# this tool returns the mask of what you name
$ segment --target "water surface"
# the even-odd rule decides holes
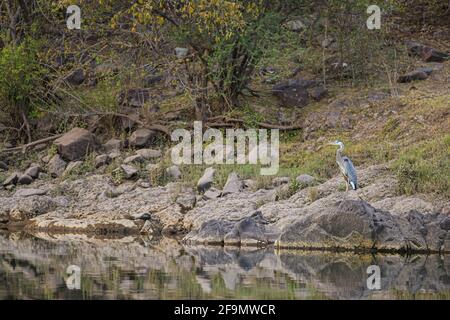
[[[21,233],[0,233],[0,299],[450,299],[450,256],[429,255],[404,256],[394,255],[364,255],[293,251],[276,252],[273,248],[261,249],[249,249],[191,246],[183,246],[172,239],[153,240],[139,237],[128,237],[116,239],[101,239],[78,235],[59,235],[37,234],[33,236]],[[375,264],[381,269],[381,290],[370,290],[367,286],[367,267]],[[80,268],[80,289],[68,289],[68,268],[72,265]]]

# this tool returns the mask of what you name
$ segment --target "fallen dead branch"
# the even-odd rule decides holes
[[[0,153],[5,153],[21,151],[24,153],[28,150],[27,149],[40,144],[49,143],[47,142],[53,141],[62,136],[62,134],[57,134],[59,135],[56,135],[38,140],[35,141],[21,146],[10,148],[0,150]]]

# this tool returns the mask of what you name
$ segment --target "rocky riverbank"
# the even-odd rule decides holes
[[[390,172],[387,165],[378,165],[358,169],[361,188],[350,192],[340,191],[341,177],[331,179],[320,184],[312,177],[304,175],[297,178],[302,187],[290,197],[282,197],[290,187],[289,178],[275,178],[263,189],[258,189],[252,180],[241,180],[235,172],[230,174],[222,191],[211,187],[214,181],[214,169],[207,169],[195,188],[189,187],[178,181],[179,167],[168,168],[167,173],[172,181],[163,186],[153,186],[142,178],[137,178],[145,160],[162,156],[160,150],[140,149],[131,155],[120,153],[121,142],[95,158],[97,168],[104,166],[98,159],[109,158],[115,154],[120,161],[117,170],[122,170],[122,180],[118,183],[111,174],[98,172],[73,179],[64,179],[64,172],[78,160],[83,155],[76,153],[87,149],[94,140],[82,131],[75,142],[65,136],[57,142],[59,153],[54,156],[60,158],[61,169],[55,170],[51,159],[44,165],[34,164],[37,178],[42,173],[55,176],[60,175],[59,179],[30,179],[31,186],[20,186],[20,179],[24,174],[16,173],[4,182],[5,188],[0,193],[0,223],[4,228],[29,231],[42,231],[56,233],[82,233],[108,237],[135,234],[144,234],[152,237],[169,236],[190,244],[237,246],[266,246],[273,243],[280,248],[300,248],[326,250],[405,252],[450,252],[450,202],[443,200],[431,200],[424,195],[397,196],[397,180]],[[158,164],[148,163],[145,170],[150,170]],[[138,143],[140,147],[145,147],[147,137]],[[101,150],[109,147],[114,143],[108,142]],[[71,163],[62,165],[68,158],[72,159]]]

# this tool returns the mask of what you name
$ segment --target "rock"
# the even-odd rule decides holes
[[[290,181],[290,177],[277,177],[272,180],[272,184],[277,187],[278,186],[284,185],[289,183]]]
[[[19,174],[20,173],[14,172],[3,181],[3,186],[14,185],[16,184],[19,178]]]
[[[298,32],[304,30],[306,27],[304,23],[301,20],[297,19],[296,20],[292,20],[288,21],[284,24],[284,27],[291,31]]]
[[[194,208],[196,204],[196,195],[194,191],[193,190],[189,188],[190,189],[184,190],[178,195],[175,202],[180,205],[183,211],[188,211]]]
[[[149,75],[144,78],[143,81],[145,87],[150,87],[162,81],[165,78],[161,75]]]
[[[296,180],[300,185],[304,186],[304,187],[313,185],[316,183],[316,179],[313,177],[307,174],[302,174],[297,177]]]
[[[321,41],[321,44],[322,48],[327,49],[337,49],[337,42],[332,38],[328,37]]]
[[[231,221],[212,219],[203,223],[198,230],[191,231],[183,240],[185,242],[195,244],[201,244],[216,245],[220,244],[231,245],[239,245],[250,246],[265,245],[270,242],[270,236],[267,232],[264,226],[265,221],[262,217],[260,212],[257,212],[248,217],[246,217],[238,221]]]
[[[141,149],[136,151],[136,154],[141,156],[145,159],[148,160],[154,158],[158,158],[162,156],[162,152],[160,150],[148,149]]]
[[[47,165],[48,171],[49,174],[53,177],[58,177],[62,175],[63,174],[67,164],[62,158],[59,154],[57,154],[51,158]]]
[[[445,217],[440,223],[440,228],[446,230],[446,231],[450,231],[450,217]]]
[[[314,81],[302,79],[292,79],[281,83],[274,86],[272,90],[273,94],[280,99],[284,106],[291,107],[301,107],[306,106],[309,102],[309,94],[307,89],[312,87],[316,85],[316,82]]]
[[[10,221],[24,221],[38,216],[54,210],[59,206],[58,202],[51,198],[47,196],[43,195],[36,195],[32,196],[29,196],[22,199],[11,209],[10,214]]]
[[[123,163],[120,167],[124,174],[126,179],[130,179],[135,176],[138,172],[138,170],[134,167],[129,165],[125,165]]]
[[[46,164],[51,160],[52,156],[51,155],[47,155],[41,158],[41,160],[42,162]]]
[[[203,176],[200,178],[197,184],[197,190],[202,193],[206,191],[206,190],[210,188],[213,182],[214,175],[215,171],[212,167],[208,167],[210,168],[205,169]]]
[[[208,189],[203,195],[203,199],[207,200],[216,199],[220,197],[221,193],[221,191],[217,189],[213,188]]]
[[[7,171],[8,169],[8,168],[7,164],[2,161],[0,161],[0,170]]]
[[[166,169],[166,172],[169,178],[169,179],[174,180],[179,180],[181,177],[181,172],[178,166],[174,165]]]
[[[111,163],[111,159],[108,155],[104,154],[96,157],[94,163],[95,161],[95,167],[98,168],[99,168],[108,164]]]
[[[33,181],[33,179],[29,176],[25,174],[21,175],[20,175],[17,182],[18,184],[25,185],[31,184]]]
[[[314,88],[310,91],[310,95],[314,100],[319,101],[326,97],[328,93],[327,89],[323,86],[319,86],[319,87]]]
[[[64,160],[69,161],[81,160],[87,153],[96,148],[96,144],[94,135],[87,130],[82,128],[74,128],[53,142],[58,147],[58,152]]]
[[[424,80],[428,78],[429,74],[425,71],[418,69],[401,76],[398,78],[397,82],[402,83],[406,83],[411,82],[417,80]]]
[[[79,85],[83,83],[85,79],[85,77],[83,69],[80,68],[75,70],[66,77],[65,80],[69,83],[73,85]]]
[[[20,189],[15,192],[14,197],[22,197],[39,196],[44,195],[48,192],[47,191],[40,189]]]
[[[433,48],[416,42],[410,41],[409,40],[406,44],[408,50],[411,55],[415,56],[419,56],[426,62],[443,62],[449,59],[450,55],[446,53],[437,50]]]
[[[187,55],[189,50],[187,49],[189,48],[176,47],[175,50],[176,57],[180,59],[185,58]]]
[[[232,230],[224,236],[224,245],[229,245],[259,246],[259,245],[263,246],[269,243],[269,236],[265,234],[266,232],[264,225],[265,222],[260,212],[256,211],[251,217],[244,218],[234,225]]]
[[[103,145],[103,149],[105,152],[106,153],[117,152],[121,150],[123,148],[124,144],[122,140],[116,139],[110,139],[104,144]]]
[[[313,211],[308,211],[286,225],[277,241],[277,246],[285,248],[317,248],[355,250],[363,250],[368,251],[372,250],[389,251],[433,250],[439,251],[444,242],[443,237],[445,231],[440,228],[434,228],[439,221],[428,223],[422,214],[412,212],[404,217],[393,216],[388,212],[376,209],[363,200],[348,200],[341,201],[325,210],[317,208]]]
[[[32,165],[34,166],[30,166],[24,173],[24,174],[29,176],[34,179],[37,179],[39,175],[40,170],[41,172],[41,167],[37,165]]]
[[[141,155],[137,154],[137,155],[130,156],[124,159],[124,163],[126,164],[135,163],[141,163],[145,160]]]
[[[222,196],[224,196],[232,193],[236,193],[242,191],[243,187],[243,183],[242,182],[239,178],[237,174],[238,173],[233,172],[231,173],[230,173],[228,177],[222,192]]]
[[[68,164],[64,172],[64,175],[70,174],[70,173],[78,168],[83,165],[83,161],[73,161]]]
[[[139,148],[148,146],[152,143],[156,136],[156,132],[152,130],[142,128],[133,132],[131,136],[130,137],[129,142],[130,146]]]

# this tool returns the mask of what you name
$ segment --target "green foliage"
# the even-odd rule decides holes
[[[399,182],[398,189],[399,193],[409,195],[420,192],[427,193],[433,193],[445,196],[450,196],[450,138],[448,134],[446,137],[426,142],[411,148],[404,152],[395,163],[393,167],[396,173]]]
[[[0,99],[2,102],[2,111],[14,114],[18,111],[17,108],[30,112],[37,101],[36,95],[43,83],[44,70],[40,65],[37,56],[39,45],[36,41],[31,40],[27,40],[18,45],[6,45],[0,52],[0,84]]]

